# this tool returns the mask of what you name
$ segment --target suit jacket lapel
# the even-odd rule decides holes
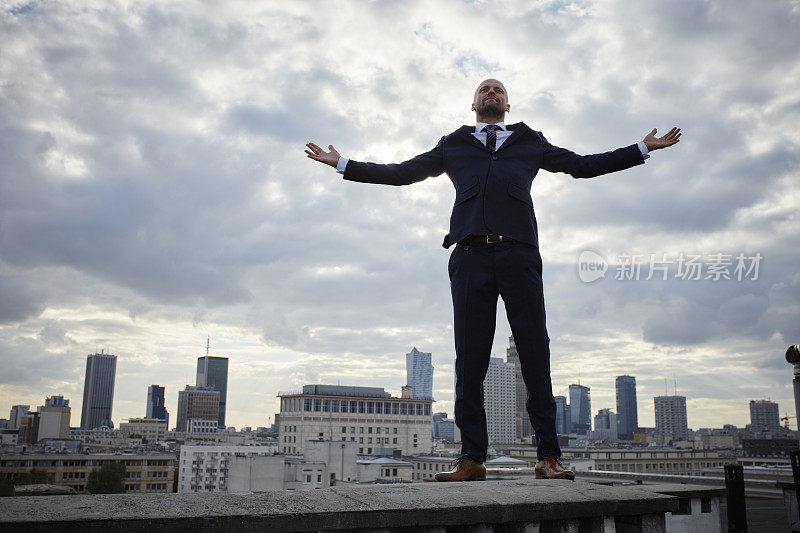
[[[460,128],[455,132],[458,136],[463,138],[470,142],[475,143],[475,145],[483,149],[486,149],[486,146],[477,139],[473,134],[475,130],[475,126],[469,126],[465,125]]]
[[[517,123],[515,124],[507,125],[507,130],[512,132],[510,136],[506,138],[502,145],[497,149],[497,153],[512,143],[516,141],[523,136],[523,134],[527,127],[524,123]]]

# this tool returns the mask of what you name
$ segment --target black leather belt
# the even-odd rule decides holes
[[[487,235],[470,235],[463,240],[462,243],[473,244],[491,243],[514,242],[520,242],[518,241],[501,235],[493,234]]]

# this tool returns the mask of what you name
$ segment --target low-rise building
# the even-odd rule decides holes
[[[167,421],[155,418],[131,418],[126,422],[119,423],[119,434],[125,437],[129,437],[133,435],[137,435],[149,442],[155,442],[165,439],[167,430]]]
[[[71,487],[79,493],[86,493],[86,486],[90,472],[109,462],[123,462],[126,468],[125,493],[145,493],[172,492],[173,488],[176,459],[175,455],[162,453],[148,454],[124,453],[90,454],[23,453],[25,454],[0,454],[0,477],[11,479],[34,468],[45,471],[49,478],[49,483]]]

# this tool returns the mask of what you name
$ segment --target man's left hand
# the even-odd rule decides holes
[[[671,146],[679,142],[680,132],[680,128],[673,127],[668,133],[661,137],[657,138],[655,136],[657,129],[655,128],[645,137],[643,141],[648,150],[651,151]]]

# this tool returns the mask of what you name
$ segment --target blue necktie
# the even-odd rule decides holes
[[[486,145],[493,154],[496,149],[496,142],[497,138],[496,133],[497,130],[501,129],[500,126],[494,125],[486,125],[481,131],[486,132],[487,136],[486,141]]]

